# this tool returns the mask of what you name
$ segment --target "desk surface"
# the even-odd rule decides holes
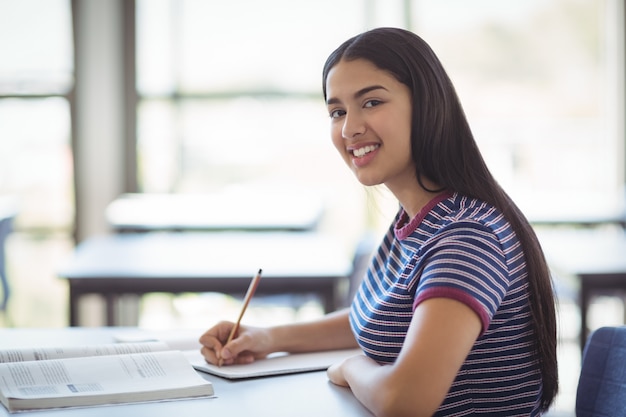
[[[336,240],[316,232],[201,232],[143,234],[117,234],[91,238],[81,243],[69,261],[62,268],[58,275],[68,279],[111,278],[165,278],[178,277],[193,278],[238,277],[251,278],[260,267],[265,277],[328,277],[347,276],[351,271],[351,257]]]
[[[248,191],[244,192],[229,192],[209,194],[143,194],[137,193],[123,194],[108,205],[105,213],[107,221],[115,231],[193,230],[223,230],[227,229],[246,230],[311,230],[317,225],[323,212],[321,200],[308,193],[268,193]]]
[[[607,229],[566,229],[556,228],[537,231],[538,238],[544,250],[548,262],[556,271],[576,275],[595,275],[621,273],[626,274],[626,234],[623,228]]]
[[[325,311],[332,311],[344,304],[341,284],[347,281],[352,270],[352,256],[335,240],[316,232],[198,232],[160,233],[120,234],[91,238],[81,243],[67,263],[59,272],[59,276],[69,281],[70,291],[70,325],[80,325],[78,301],[82,295],[91,293],[100,294],[107,298],[107,324],[112,325],[120,324],[115,317],[114,309],[115,298],[123,294],[141,295],[153,292],[181,293],[186,292],[218,292],[235,295],[244,294],[253,275],[261,268],[264,274],[256,293],[265,295],[288,294],[316,294],[323,299]]]
[[[93,417],[98,416],[134,417],[144,415],[153,417],[190,416],[249,416],[294,417],[323,416],[362,417],[371,415],[354,397],[348,389],[335,386],[328,382],[325,372],[313,372],[300,374],[236,381],[230,381],[210,375],[200,374],[214,384],[216,398],[133,404],[114,405],[110,406],[41,411],[20,413],[20,416],[46,417],[59,416]],[[93,344],[114,342],[113,336],[127,330],[135,333],[137,329],[108,328],[108,329],[68,328],[64,329],[0,329],[0,349],[20,347]],[[4,407],[0,406],[0,417],[11,416]]]

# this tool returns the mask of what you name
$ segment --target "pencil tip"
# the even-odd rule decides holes
[[[258,274],[261,274],[262,273],[262,269],[261,268],[258,270]]]

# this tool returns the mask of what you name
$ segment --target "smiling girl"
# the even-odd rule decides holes
[[[452,84],[436,55],[422,39],[407,30],[380,27],[346,41],[328,57],[323,73],[323,91],[329,113],[332,143],[360,183],[368,186],[384,184],[399,201],[399,210],[373,259],[349,310],[337,311],[315,321],[265,328],[241,327],[236,339],[224,345],[233,324],[223,321],[200,337],[203,355],[210,363],[247,363],[277,351],[300,352],[360,346],[365,353],[334,365],[328,371],[330,382],[350,387],[355,396],[376,416],[454,416],[461,415],[536,416],[548,409],[558,391],[555,306],[550,275],[537,239],[527,220],[491,175],[477,147]]]

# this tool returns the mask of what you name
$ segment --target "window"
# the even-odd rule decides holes
[[[18,219],[20,227],[28,229],[62,230],[69,234],[73,223],[73,171],[72,167],[70,106],[67,97],[73,82],[73,53],[71,16],[69,0],[28,0],[22,1],[0,0],[0,107],[0,195],[12,195],[18,200],[20,214]]]

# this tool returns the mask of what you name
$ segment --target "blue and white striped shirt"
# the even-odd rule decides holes
[[[424,300],[437,297],[451,298],[464,303],[476,313],[482,322],[482,331],[461,368],[436,416],[486,415],[511,416],[518,415],[531,416],[538,415],[541,396],[541,377],[537,355],[533,348],[535,335],[531,321],[526,263],[520,242],[500,211],[488,204],[456,194],[441,195],[433,200],[412,220],[402,210],[385,236],[352,303],[350,322],[359,344],[367,355],[380,363],[394,363],[404,342],[415,308]]]

